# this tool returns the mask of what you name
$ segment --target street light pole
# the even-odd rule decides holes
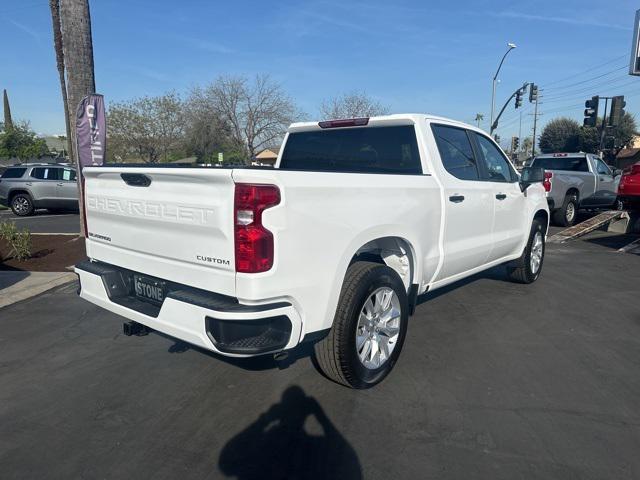
[[[508,49],[503,56],[501,60],[494,76],[493,75],[492,90],[491,112],[490,119],[490,125],[493,125],[494,118],[495,102],[495,98],[497,78],[504,61],[506,57],[510,51],[516,48],[516,45],[513,43],[507,43]]]

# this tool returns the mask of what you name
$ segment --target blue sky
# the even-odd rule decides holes
[[[111,102],[173,90],[184,93],[193,85],[208,83],[221,74],[271,73],[312,120],[317,118],[321,99],[353,90],[362,90],[397,112],[428,112],[471,122],[479,111],[489,123],[491,79],[508,41],[519,46],[509,54],[501,72],[497,98],[500,104],[524,81],[535,81],[544,91],[542,124],[560,114],[582,119],[583,102],[593,94],[608,95],[627,94],[627,111],[640,112],[640,77],[629,77],[626,72],[630,49],[634,12],[640,5],[629,0],[603,1],[458,1],[454,2],[400,1],[243,1],[91,0],[97,90]],[[39,133],[63,133],[64,125],[52,40],[49,9],[47,0],[3,0],[0,6],[0,26],[4,40],[0,55],[0,88],[8,89],[14,118],[27,119]],[[499,133],[503,139],[518,134],[519,112],[509,106]],[[530,134],[532,119],[528,102],[524,102],[522,136]]]

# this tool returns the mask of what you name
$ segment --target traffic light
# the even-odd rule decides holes
[[[532,83],[530,86],[529,97],[529,102],[533,103],[537,101],[538,97],[538,86]]]
[[[613,127],[618,126],[621,122],[622,118],[625,113],[624,107],[627,106],[623,96],[616,96],[612,98],[611,113],[609,120],[609,125]]]
[[[583,126],[588,127],[595,127],[597,122],[598,111],[599,101],[599,96],[593,96],[590,100],[586,100],[585,105]]]
[[[517,150],[519,146],[519,137],[515,136],[512,137],[511,146],[511,151],[513,152],[517,151]]]
[[[518,91],[517,89],[515,100],[515,107],[516,109],[522,106],[522,101],[523,91],[524,90],[520,89]]]

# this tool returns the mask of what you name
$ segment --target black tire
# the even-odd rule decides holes
[[[400,354],[406,334],[408,321],[408,299],[404,285],[398,274],[386,265],[370,262],[356,262],[349,267],[346,274],[332,328],[327,336],[316,344],[314,354],[317,366],[326,377],[338,383],[351,388],[361,389],[370,388],[384,379],[393,368]],[[361,362],[356,347],[356,332],[360,313],[365,303],[376,290],[385,287],[390,287],[398,297],[400,309],[399,331],[395,345],[388,358],[379,368],[368,368]]]
[[[542,221],[536,218],[533,221],[528,241],[521,257],[507,265],[507,271],[510,280],[517,283],[529,284],[535,282],[539,277],[543,267],[545,250],[546,248],[545,240],[546,226]],[[541,258],[537,270],[533,271],[531,259],[533,243],[537,233],[541,234],[542,245]]]
[[[34,212],[34,205],[32,200],[29,194],[24,193],[20,193],[13,196],[11,200],[11,210],[15,215],[23,217],[32,215]]]
[[[555,225],[563,227],[569,227],[575,224],[578,212],[578,198],[572,194],[568,194],[565,198],[562,207],[553,212],[552,220]]]
[[[626,209],[626,207],[625,203],[623,199],[619,197],[617,197],[612,207],[614,210],[621,211]]]

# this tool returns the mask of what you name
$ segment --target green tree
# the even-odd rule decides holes
[[[0,158],[17,158],[21,160],[29,160],[39,158],[48,153],[48,149],[45,140],[37,137],[35,133],[29,127],[28,123],[23,122],[18,124],[14,123],[12,128],[8,129],[0,134]]]
[[[561,117],[551,121],[545,126],[539,139],[539,148],[544,153],[567,152],[574,152],[579,150],[581,137],[581,127],[578,122],[570,118],[565,117]]]
[[[109,108],[107,126],[111,153],[124,159],[134,157],[141,158],[144,162],[151,163],[162,161],[169,161],[181,152],[184,136],[184,111],[181,99],[175,92],[170,92],[163,95],[154,97],[147,96],[129,101],[112,104]]]

